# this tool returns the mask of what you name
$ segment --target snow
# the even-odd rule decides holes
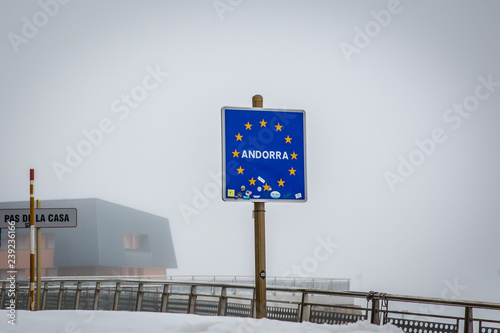
[[[15,325],[9,324],[9,310],[0,310],[0,332],[5,333],[13,332],[34,333],[79,333],[90,332],[94,333],[131,332],[151,333],[155,332],[170,333],[220,332],[243,333],[261,333],[280,332],[303,333],[307,332],[320,333],[326,332],[345,333],[377,332],[384,333],[404,333],[401,329],[389,324],[381,326],[373,325],[366,321],[362,321],[347,325],[316,324],[307,322],[299,323],[286,322],[268,319],[259,319],[224,317],[212,317],[187,314],[112,311],[56,310],[34,312],[19,310],[15,311]]]

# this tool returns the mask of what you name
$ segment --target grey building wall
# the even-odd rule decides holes
[[[79,200],[52,200],[42,202],[42,207],[47,208],[77,208],[77,221],[78,223],[76,228],[65,228],[51,229],[50,232],[55,232],[54,262],[54,266],[58,267],[83,266],[99,266],[99,254],[100,250],[98,244],[98,219],[96,209],[96,199],[83,199]]]
[[[98,223],[99,262],[101,266],[109,266],[113,265],[176,268],[177,266],[173,244],[168,219],[157,216],[123,206],[101,200],[97,200],[96,205],[97,209]],[[124,250],[124,233],[148,235],[149,250],[139,251]]]

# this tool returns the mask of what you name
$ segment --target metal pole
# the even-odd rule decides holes
[[[471,307],[466,307],[465,309],[464,328],[464,333],[473,333],[474,329],[473,318],[473,308]]]
[[[254,202],[254,208],[253,212],[254,222],[255,246],[255,277],[256,299],[256,318],[261,318],[266,317],[267,313],[266,302],[266,267],[265,244],[265,202]],[[255,95],[252,99],[252,107],[263,108],[263,97],[260,95]]]
[[[375,297],[378,295],[374,295],[376,296],[371,299],[372,303],[371,319],[371,323],[376,325],[380,325],[380,315],[379,298]]]
[[[35,311],[35,303],[34,299],[35,293],[35,211],[34,188],[34,169],[30,169],[30,287],[29,289],[30,311]]]
[[[36,247],[36,309],[37,311],[41,310],[41,232],[42,228],[36,228],[36,234],[37,238]],[[36,208],[41,208],[41,201],[39,198],[36,202]]]

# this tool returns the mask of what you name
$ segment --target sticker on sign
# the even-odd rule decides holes
[[[77,208],[37,208],[35,211],[35,227],[40,228],[52,228],[73,227],[77,227]],[[0,209],[0,228],[8,228],[9,222],[13,221],[16,223],[16,227],[29,227],[30,223],[30,209]]]

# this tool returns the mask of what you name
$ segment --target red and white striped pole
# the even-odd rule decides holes
[[[29,291],[30,309],[31,311],[35,311],[35,268],[35,210],[34,187],[34,169],[30,169],[30,287]]]

